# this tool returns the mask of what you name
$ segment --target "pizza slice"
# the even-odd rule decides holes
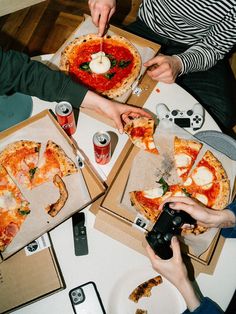
[[[29,202],[25,199],[20,191],[3,166],[0,165],[0,250],[2,253],[5,249],[12,241],[16,235],[27,216],[30,212],[29,206]]]
[[[49,181],[53,181],[54,176],[57,174],[62,177],[78,172],[78,169],[73,161],[69,158],[61,147],[53,141],[49,140],[46,146],[41,163],[36,170],[32,182],[32,187],[35,187],[39,185]]]
[[[227,206],[230,194],[230,183],[227,174],[220,161],[208,150],[204,155],[195,168],[191,174],[186,180],[183,185],[183,186],[191,196],[197,199],[202,203],[208,207],[218,210],[224,209]]]
[[[186,139],[175,136],[174,141],[174,155],[175,163],[178,175],[182,180],[186,179],[195,161],[202,147],[202,143],[199,142],[191,139]]]
[[[152,288],[162,283],[162,277],[159,275],[146,281],[135,288],[129,296],[129,299],[136,303],[138,302],[140,298],[145,297],[150,297]]]
[[[1,152],[0,157],[0,164],[4,166],[11,176],[16,180],[18,184],[23,186],[27,188],[31,188],[31,181],[35,173],[39,158],[39,154],[41,143],[33,141],[21,140],[10,144]]]
[[[156,147],[153,139],[154,127],[154,120],[146,117],[139,117],[141,118],[136,118],[132,120],[124,126],[124,130],[127,134],[134,145],[138,147],[151,153],[158,154],[158,151]]]
[[[131,202],[131,205],[135,207],[136,210],[150,221],[155,223],[159,216],[161,212],[159,208],[160,205],[164,200],[172,195],[172,193],[170,190],[170,186],[162,179],[161,179],[158,186],[154,188],[149,190],[137,191],[133,191],[129,193]]]

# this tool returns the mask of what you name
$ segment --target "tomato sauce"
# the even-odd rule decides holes
[[[87,42],[80,46],[75,47],[73,52],[74,58],[70,62],[69,74],[77,81],[84,84],[91,89],[99,92],[103,92],[111,89],[115,87],[120,85],[123,79],[128,77],[132,70],[134,66],[134,59],[132,54],[127,48],[120,45],[115,42],[114,41],[114,45],[111,41],[107,42],[104,39],[103,48],[103,52],[108,56],[110,60],[113,65],[107,73],[101,74],[92,73],[91,71],[87,70],[82,70],[81,65],[87,62],[91,62],[91,55],[100,51],[100,41]],[[122,61],[129,63],[128,65],[123,67],[118,64]],[[117,63],[114,65],[115,61]]]

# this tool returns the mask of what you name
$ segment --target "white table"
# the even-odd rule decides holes
[[[76,257],[74,253],[71,218],[50,232],[50,234],[55,250],[66,284],[66,289],[14,312],[20,314],[39,314],[43,313],[58,314],[69,314],[73,312],[68,295],[69,290],[79,285],[91,280],[96,283],[105,307],[108,314],[133,314],[130,312],[121,312],[113,307],[115,295],[114,294],[116,287],[120,285],[122,277],[136,271],[150,269],[150,263],[148,258],[112,239],[104,234],[93,228],[95,217],[89,210],[89,207],[85,209],[87,224],[89,251],[87,256]],[[126,134],[121,135],[114,129],[86,115],[81,113],[79,117],[78,126],[77,130],[74,136],[85,153],[104,176],[108,175],[114,163],[127,140]],[[227,239],[216,267],[214,275],[210,276],[202,273],[198,276],[197,281],[203,294],[208,296],[214,300],[225,310],[233,294],[235,287],[236,270],[235,263],[236,258],[235,239]],[[177,106],[181,108],[186,109],[196,103],[195,99],[176,84],[168,85],[159,83],[157,86],[161,91],[154,96],[149,98],[145,106],[151,111],[155,112],[155,105],[160,102],[166,103],[170,109]],[[95,163],[93,154],[92,135],[97,131],[101,129],[114,132],[118,135],[118,142],[110,163],[108,165],[99,167]],[[47,103],[36,98],[33,98],[34,107],[33,114],[35,114],[46,108],[54,109],[56,103]],[[205,122],[201,130],[205,130],[209,129],[220,130],[213,119],[206,113]],[[182,298],[176,291],[176,295],[184,309]],[[174,309],[170,314],[175,314]]]

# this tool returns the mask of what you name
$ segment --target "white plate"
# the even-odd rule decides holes
[[[128,299],[131,292],[140,284],[158,275],[150,266],[150,268],[144,267],[146,268],[139,268],[135,269],[133,268],[126,272],[114,286],[112,290],[108,305],[108,314],[135,314],[136,310],[139,309],[147,310],[149,314],[179,314],[183,312],[186,308],[185,303],[181,295],[178,291],[170,282],[163,278],[163,283],[157,286],[152,288],[150,297],[144,297],[140,299],[138,303],[134,303],[134,302]]]

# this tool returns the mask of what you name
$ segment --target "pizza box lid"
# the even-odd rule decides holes
[[[61,271],[48,234],[45,234],[34,241],[11,257],[0,264],[0,313],[8,313],[35,301],[57,292],[65,288],[64,280],[62,276]]]
[[[18,251],[30,242],[58,225],[70,217],[79,210],[83,209],[105,193],[105,186],[96,172],[89,163],[86,158],[84,162],[85,166],[74,176],[68,176],[64,178],[69,194],[67,202],[58,214],[52,219],[49,215],[45,216],[44,206],[39,203],[43,201],[48,197],[50,198],[56,195],[48,204],[53,203],[58,196],[58,191],[55,190],[52,183],[44,183],[41,187],[37,187],[37,191],[33,194],[34,189],[31,191],[23,191],[24,196],[31,202],[31,212],[22,225],[20,230],[12,241],[1,255],[4,260]],[[50,129],[50,138],[62,147],[70,158],[75,161],[78,148],[75,141],[68,137],[49,110],[44,110],[38,114],[0,133],[1,150],[9,143],[24,139],[35,140],[46,144],[48,137],[48,129]],[[44,189],[46,189],[46,194]]]

